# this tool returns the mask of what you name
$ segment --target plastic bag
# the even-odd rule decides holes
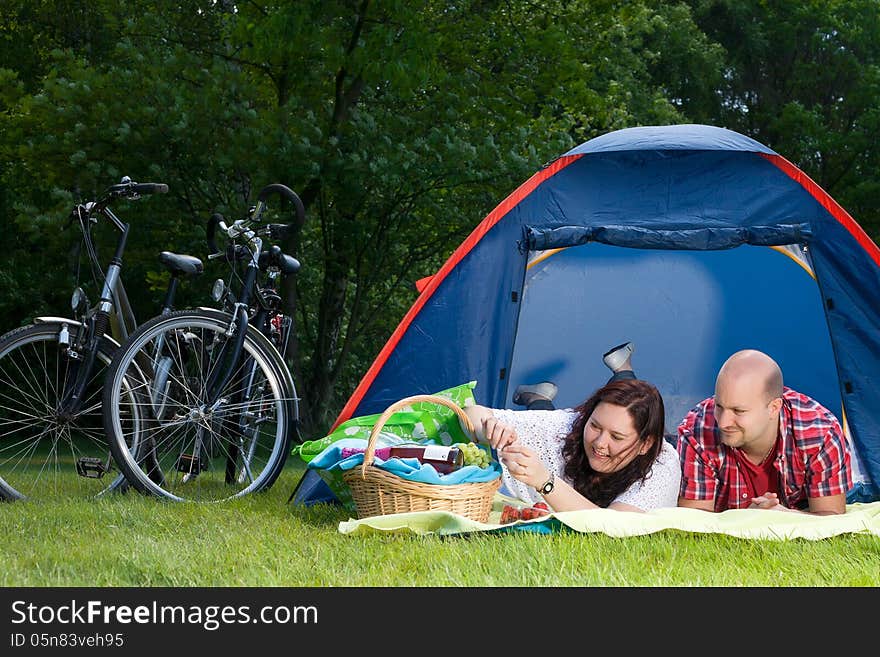
[[[386,422],[376,440],[376,447],[388,446],[405,442],[430,443],[449,445],[458,442],[469,442],[470,438],[462,429],[454,411],[442,405],[428,402],[416,402],[409,407],[393,413]],[[328,435],[316,440],[306,441],[292,449],[292,454],[300,457],[306,464],[337,440],[350,438],[367,440],[381,413],[369,415],[352,418],[342,423]],[[475,404],[473,393],[477,381],[472,381],[467,383],[435,393],[452,401],[461,408]]]
[[[382,428],[375,441],[377,448],[406,442],[429,443],[448,445],[459,442],[469,442],[470,438],[462,428],[454,411],[443,405],[430,402],[417,402],[392,414]],[[329,434],[319,439],[304,442],[294,447],[291,454],[308,463],[334,443],[348,438],[367,441],[381,413],[352,418],[342,423]],[[316,469],[305,473],[316,472],[326,486],[313,489],[322,493],[325,502],[327,488],[341,504],[351,511],[355,510],[349,487],[342,478],[342,471],[338,469]],[[432,394],[451,400],[461,408],[476,404],[473,392],[477,381],[473,381]],[[309,495],[299,495],[297,503],[310,504]]]

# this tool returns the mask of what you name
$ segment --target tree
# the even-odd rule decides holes
[[[300,302],[299,322],[305,336],[299,370],[318,425],[326,424],[357,381],[412,300],[411,282],[434,271],[473,225],[534,170],[575,143],[606,130],[644,122],[672,123],[682,118],[651,71],[672,67],[659,49],[646,58],[641,49],[645,41],[661,46],[680,34],[669,52],[680,62],[693,63],[694,71],[683,65],[672,87],[680,97],[717,54],[679,8],[654,12],[644,3],[540,2],[366,2],[298,3],[270,12],[251,4],[235,17],[231,41],[245,45],[235,56],[254,77],[272,82],[286,132],[276,142],[285,144],[275,162],[297,175],[316,233],[306,232],[300,241],[308,264],[321,261],[321,280],[302,278],[291,298],[306,299],[305,290],[321,290],[316,310]],[[302,179],[303,162],[314,166]]]
[[[880,114],[877,107],[880,77],[880,7],[875,0],[808,0],[800,3],[783,0],[691,0],[695,20],[709,38],[724,47],[727,60],[723,84],[718,87],[718,105],[714,114],[719,123],[759,140],[799,166],[851,213],[876,239],[880,236],[880,212],[873,201],[879,189],[876,174],[880,160]]]
[[[7,69],[0,143],[6,163],[0,183],[22,241],[12,278],[34,286],[43,274],[25,256],[38,243],[50,253],[52,230],[74,200],[125,175],[169,183],[170,197],[132,208],[132,237],[125,266],[129,280],[147,279],[151,286],[132,295],[143,318],[157,305],[161,276],[154,259],[158,247],[204,254],[202,226],[212,211],[240,214],[263,184],[281,181],[300,193],[307,205],[307,221],[287,246],[305,265],[287,291],[288,306],[296,310],[298,340],[291,365],[299,384],[307,436],[323,432],[415,297],[412,282],[435,271],[480,219],[542,164],[579,142],[616,127],[687,120],[681,109],[706,105],[701,78],[718,67],[718,52],[695,27],[685,6],[629,2],[467,0],[463,3],[383,1],[222,2],[92,2],[84,40],[72,42],[60,37],[22,70]],[[23,1],[14,21],[5,15],[11,50],[24,50],[31,30]],[[48,307],[58,308],[69,291],[57,292],[55,275],[44,283]],[[18,317],[34,309],[7,295],[0,303]],[[73,11],[84,3],[47,1],[38,7],[46,15],[55,4]],[[191,286],[188,298],[203,302],[205,285]]]

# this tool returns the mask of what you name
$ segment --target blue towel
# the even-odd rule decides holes
[[[492,481],[501,476],[501,465],[494,460],[486,469],[475,465],[466,466],[447,474],[441,474],[428,464],[423,464],[414,458],[394,458],[384,461],[377,457],[372,461],[374,465],[407,480],[432,484],[451,485]],[[341,439],[331,444],[309,462],[308,468],[326,470],[348,470],[363,464],[364,453],[357,453],[345,458],[341,457],[343,447],[348,447],[366,449],[367,441],[360,439]]]

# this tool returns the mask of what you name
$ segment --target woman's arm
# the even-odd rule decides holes
[[[483,427],[484,420],[493,416],[491,410],[485,406],[475,405],[467,406],[462,409],[472,423],[477,440],[477,442],[486,442]],[[467,433],[466,428],[462,428]]]
[[[532,449],[520,444],[507,446],[504,450],[499,452],[499,457],[512,477],[534,488],[540,492],[541,487],[551,479],[551,472]],[[555,477],[552,492],[543,495],[544,499],[554,511],[568,511],[601,508],[579,493],[569,484],[559,477]],[[609,508],[620,511],[643,512],[643,510],[625,503],[612,503]]]
[[[478,405],[472,405],[463,409],[474,426],[477,442],[488,443],[493,449],[500,450],[508,445],[518,442],[518,435],[512,427],[496,419],[490,408]]]

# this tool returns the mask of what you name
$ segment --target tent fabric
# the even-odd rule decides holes
[[[711,126],[692,124],[663,126],[648,126],[623,129],[602,135],[580,145],[567,153],[569,155],[631,151],[715,150],[752,152],[773,155],[773,151],[755,140],[731,130]]]
[[[880,408],[880,250],[854,219],[808,176],[773,150],[737,132],[702,124],[630,128],[602,135],[567,152],[529,178],[481,222],[434,275],[419,282],[420,293],[343,408],[335,424],[355,416],[379,412],[402,397],[476,380],[477,403],[508,408],[513,390],[525,375],[550,374],[568,375],[577,396],[597,386],[599,372],[588,372],[587,362],[612,344],[600,328],[628,312],[617,332],[643,331],[637,373],[652,381],[653,372],[681,371],[681,376],[659,388],[662,394],[691,404],[712,393],[712,375],[730,352],[773,343],[788,384],[790,372],[801,370],[795,388],[810,395],[814,388],[828,389],[821,401],[845,422],[868,482],[880,482],[880,427],[874,417]],[[796,350],[773,323],[759,323],[742,304],[738,316],[726,315],[725,290],[736,291],[739,273],[752,278],[750,295],[771,316],[805,312],[818,334]],[[768,247],[801,251],[809,265],[809,275],[793,259],[777,256],[792,265],[787,277],[808,276],[809,309],[793,311],[786,293],[789,283],[764,269]],[[655,260],[641,281],[662,304],[657,319],[637,312],[642,300],[635,295],[623,310],[610,305],[619,294],[615,283],[638,284],[641,268],[653,252]],[[540,288],[549,308],[579,305],[579,324],[542,327],[529,308]],[[706,357],[697,365],[688,361],[684,345],[666,346],[682,337],[694,320],[700,328],[687,339],[701,341]],[[605,270],[542,266],[558,259],[555,249],[580,254],[587,268],[604,262]],[[705,280],[689,300],[662,284],[667,271],[684,281]],[[561,350],[555,362],[527,369],[519,366],[530,358],[537,360],[548,345]],[[802,329],[796,316],[779,325],[793,335]],[[609,309],[591,316],[581,305]],[[715,303],[713,312],[697,313],[694,309]],[[810,344],[822,342],[821,355],[811,353]],[[719,261],[730,269],[723,276],[714,269]],[[542,286],[541,276],[555,276],[552,284]],[[531,333],[523,328],[529,321],[537,323]],[[601,289],[592,283],[605,272]],[[831,376],[809,375],[811,368]],[[659,335],[667,342],[650,344]]]
[[[799,225],[704,228],[681,229],[673,231],[625,225],[591,226],[565,226],[552,228],[526,227],[526,245],[530,251],[569,247],[595,242],[611,245],[647,249],[674,249],[708,250],[728,249],[745,244],[769,246],[780,246],[808,242],[811,235],[808,223]]]

